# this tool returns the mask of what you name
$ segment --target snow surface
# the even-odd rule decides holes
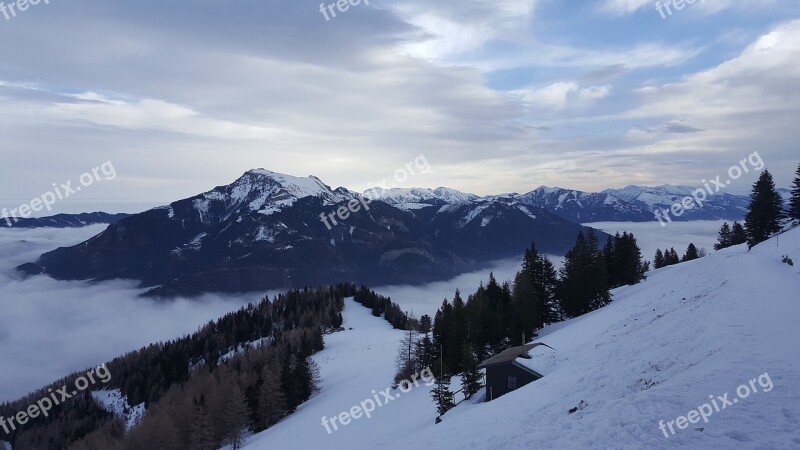
[[[446,449],[617,448],[624,449],[661,448],[726,449],[731,448],[800,449],[800,349],[796,323],[800,313],[800,269],[780,262],[783,254],[800,263],[800,229],[795,229],[749,250],[742,245],[697,260],[649,272],[647,282],[615,290],[612,305],[544,331],[538,339],[556,349],[549,358],[534,352],[531,363],[552,365],[544,378],[486,404],[464,403],[445,415],[441,424],[435,425],[433,405],[422,388],[377,410],[373,419],[361,419],[328,436],[320,424],[321,415],[331,416],[349,408],[390,383],[395,351],[402,334],[348,299],[344,325],[356,329],[326,337],[327,349],[317,355],[324,379],[322,392],[277,426],[253,437],[246,449],[326,448],[331,449],[390,449],[427,448]],[[725,392],[739,402],[711,415],[708,423],[693,424],[667,439],[659,428],[659,421],[674,420]],[[759,391],[744,399],[737,398],[736,389],[766,373],[774,388],[768,392],[756,382]],[[573,415],[567,411],[582,405]]]
[[[394,359],[404,332],[394,329],[383,319],[372,316],[371,311],[349,298],[345,300],[344,324],[345,331],[325,336],[326,349],[314,356],[314,360],[319,364],[322,380],[320,392],[299,407],[298,411],[271,428],[249,439],[246,449],[305,449],[326,448],[331,449],[374,448],[368,441],[380,435],[390,441],[401,438],[407,430],[419,429],[432,422],[436,415],[434,404],[430,400],[429,388],[424,383],[374,411],[371,418],[362,417],[328,434],[322,423],[322,416],[332,417],[350,409],[379,392],[391,387],[394,375]],[[400,390],[392,390],[391,395],[396,395]]]
[[[134,426],[139,423],[145,412],[145,402],[141,403],[132,407],[128,403],[127,397],[122,394],[120,389],[105,389],[91,392],[93,399],[105,410],[121,418],[125,418],[126,424],[126,429],[130,429]]]

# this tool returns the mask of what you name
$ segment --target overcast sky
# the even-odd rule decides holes
[[[248,169],[260,167],[300,176],[314,174],[330,185],[362,190],[392,174],[423,153],[433,169],[397,186],[450,187],[479,194],[525,192],[542,185],[594,190],[635,184],[700,184],[757,150],[782,186],[787,186],[798,161],[800,136],[800,1],[705,0],[662,17],[651,0],[371,0],[325,21],[318,0],[220,0],[118,1],[50,0],[0,19],[0,206],[11,208],[79,175],[111,160],[118,176],[87,188],[55,206],[60,210],[134,210],[187,197],[233,181]]]

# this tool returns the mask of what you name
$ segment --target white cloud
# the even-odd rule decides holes
[[[654,0],[604,0],[600,6],[600,10],[615,15],[624,15],[631,14],[649,5],[654,5]]]
[[[606,85],[602,86],[582,87],[577,83],[569,81],[570,82],[556,82],[544,87],[516,90],[509,92],[510,97],[522,102],[529,108],[540,109],[550,109],[559,111],[569,108],[585,108],[599,100],[608,96],[611,91],[611,86]]]

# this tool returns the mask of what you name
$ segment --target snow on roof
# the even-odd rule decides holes
[[[515,362],[543,376],[545,376],[556,370],[558,366],[558,353],[552,348],[544,344],[539,343],[537,344],[530,344],[534,346],[528,353],[529,358],[520,357],[515,359]]]
[[[510,348],[482,362],[478,368],[483,368],[501,364],[508,363],[513,361],[543,376],[550,372],[556,367],[555,350],[543,343],[534,343]]]

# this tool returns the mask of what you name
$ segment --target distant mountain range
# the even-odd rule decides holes
[[[563,255],[573,244],[582,223],[608,221],[654,221],[654,209],[667,209],[695,190],[688,186],[630,187],[593,193],[544,186],[524,194],[506,194],[481,197],[447,188],[427,189],[412,188],[372,189],[362,194],[343,188],[332,189],[314,176],[301,178],[260,169],[248,171],[231,184],[126,218],[96,213],[95,222],[81,216],[39,219],[42,223],[96,223],[102,219],[111,224],[104,232],[76,246],[57,249],[18,269],[30,274],[46,274],[59,279],[136,279],[154,295],[192,295],[212,291],[237,292],[349,282],[377,285],[430,282],[478,268],[492,260],[518,256],[533,242],[545,253]],[[675,220],[742,220],[750,198],[721,192],[708,197],[703,208],[694,208]],[[367,205],[369,209],[355,212],[328,229],[319,216],[329,216],[352,205]]]
[[[492,260],[519,255],[534,241],[542,252],[562,255],[573,245],[578,232],[586,228],[540,208],[505,198],[481,198],[447,189],[419,190],[413,200],[420,202],[420,208],[399,207],[388,197],[368,203],[369,210],[354,213],[328,230],[319,217],[368,199],[362,194],[339,188],[334,190],[315,177],[300,178],[260,169],[248,171],[232,184],[132,216],[110,225],[105,231],[83,243],[43,254],[37,262],[19,266],[26,274],[46,274],[59,279],[137,279],[155,295],[190,295],[213,291],[249,291],[348,282],[383,284],[420,283],[447,278],[479,267]]]
[[[667,209],[684,198],[692,195],[696,188],[685,186],[674,186],[668,185],[649,187],[631,185],[621,189],[608,189],[598,193],[594,193],[560,188],[540,187],[523,195],[515,193],[481,197],[445,188],[432,189],[402,188],[389,189],[385,191],[373,190],[381,196],[382,200],[398,208],[410,211],[420,210],[432,205],[451,204],[461,202],[499,201],[511,204],[519,204],[543,209],[570,221],[580,223],[615,221],[647,222],[657,220],[654,214],[656,209]],[[703,207],[687,210],[679,217],[671,217],[674,221],[716,220],[742,220],[746,213],[749,202],[749,196],[719,192],[714,195],[708,195]],[[790,192],[785,189],[778,189],[787,200]]]
[[[92,213],[70,214],[59,214],[51,216],[39,218],[0,218],[0,228],[37,228],[41,227],[64,228],[76,228],[96,224],[112,224],[132,215],[123,213],[113,214],[102,212],[94,212]]]

